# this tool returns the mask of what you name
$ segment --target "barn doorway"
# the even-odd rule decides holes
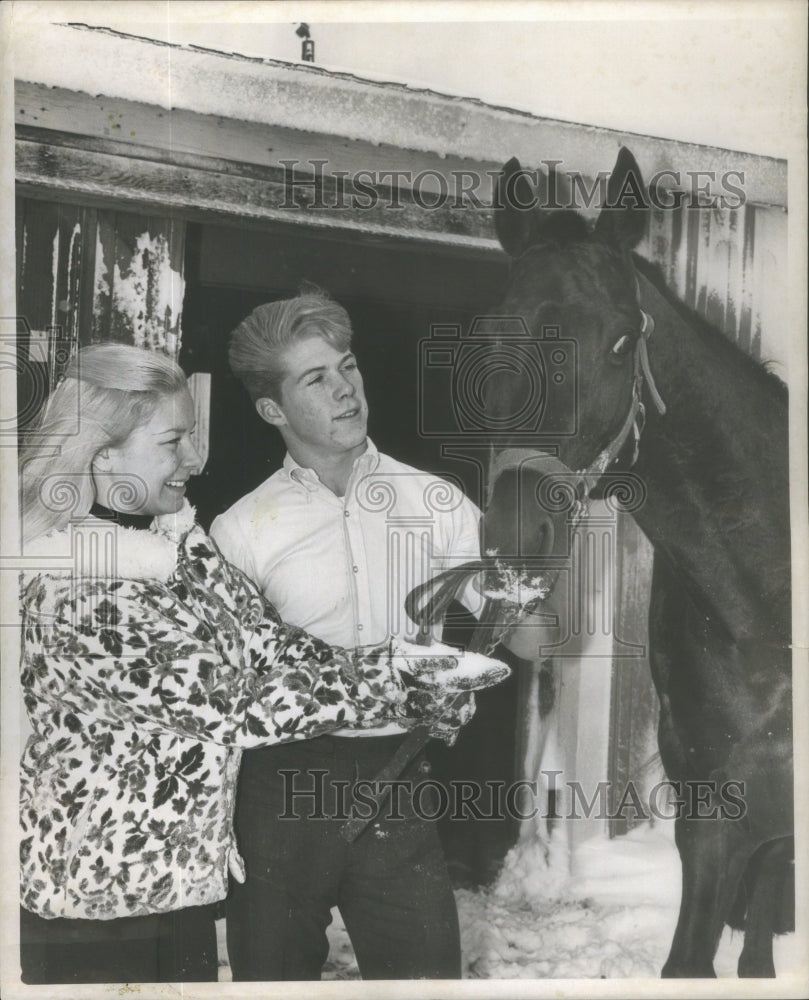
[[[282,462],[284,450],[280,435],[261,420],[227,364],[228,333],[259,304],[295,295],[302,281],[312,282],[327,291],[347,309],[354,327],[356,352],[363,375],[370,411],[369,432],[379,449],[424,470],[460,478],[468,495],[478,500],[480,479],[471,464],[442,457],[440,440],[419,434],[418,391],[420,342],[429,337],[432,324],[456,325],[465,331],[474,317],[496,305],[506,278],[507,259],[496,252],[419,245],[346,233],[324,233],[298,226],[266,229],[193,222],[187,227],[181,364],[187,373],[211,372],[210,443],[208,463],[189,494],[206,529],[215,516],[270,475]],[[480,694],[475,720],[464,730],[452,750],[433,740],[430,748],[435,777],[442,781],[511,782],[515,777],[516,680]],[[458,884],[473,885],[488,882],[517,835],[517,824],[507,818],[483,822],[449,815],[438,824],[450,867]],[[472,620],[459,606],[453,607],[445,634],[448,641],[463,642]]]

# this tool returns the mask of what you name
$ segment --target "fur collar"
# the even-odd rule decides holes
[[[91,517],[70,524],[66,529],[43,536],[25,546],[24,558],[33,560],[31,570],[49,575],[83,577],[110,577],[123,579],[167,581],[175,571],[179,543],[195,525],[195,510],[186,500],[178,513],[156,516],[148,529],[129,528]],[[111,530],[114,534],[111,557],[107,557],[108,546],[92,544],[93,537],[107,538]]]

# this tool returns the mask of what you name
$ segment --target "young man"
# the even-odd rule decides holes
[[[410,590],[440,570],[479,557],[478,510],[455,487],[379,453],[366,434],[368,412],[361,375],[351,348],[351,325],[344,309],[321,293],[310,293],[257,308],[231,335],[230,362],[264,420],[278,428],[288,449],[282,468],[214,521],[210,532],[226,556],[257,583],[285,619],[328,641],[349,647],[384,641],[390,635],[414,635],[402,603]],[[373,779],[403,740],[402,730],[391,725],[375,730],[348,730],[304,742],[244,754],[235,822],[248,873],[245,885],[234,885],[227,906],[228,949],[235,980],[318,980],[329,949],[326,934],[332,907],[339,906],[364,979],[459,978],[460,952],[456,906],[434,824],[422,817],[436,809],[428,795],[413,803],[404,788],[352,844],[340,835],[358,779]],[[402,776],[410,780],[426,779],[430,766],[421,754]]]

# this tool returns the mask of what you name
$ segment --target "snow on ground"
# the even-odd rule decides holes
[[[570,866],[563,831],[558,829],[547,854],[538,840],[525,840],[509,853],[500,876],[490,889],[456,891],[461,931],[464,977],[488,979],[604,979],[658,977],[667,955],[676,922],[680,895],[680,863],[673,840],[672,824],[664,822],[653,826],[642,826],[612,840],[600,835],[578,844]],[[338,911],[334,911],[334,921],[329,929],[330,951],[323,978],[329,980],[360,978],[353,952]],[[734,977],[743,935],[726,928],[715,962],[718,977]],[[800,970],[802,958],[794,933],[775,939],[775,964],[779,975]],[[229,968],[221,969],[220,980],[230,979]]]
[[[528,840],[510,852],[499,879],[489,893],[458,893],[466,976],[503,979],[588,978],[635,978],[659,975],[674,928],[679,897],[679,862],[668,832],[646,827],[612,840],[600,835],[578,845],[570,873],[561,830],[551,842],[547,864],[540,843]]]

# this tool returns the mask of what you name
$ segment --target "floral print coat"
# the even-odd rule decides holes
[[[195,522],[187,503],[180,514],[157,517],[148,531],[92,521],[38,541],[44,562],[61,545],[70,547],[71,568],[45,569],[23,580],[22,690],[32,730],[21,761],[22,906],[44,917],[115,919],[210,903],[226,896],[228,866],[241,881],[244,876],[233,835],[232,816],[241,748],[307,738],[341,726],[371,726],[396,715],[405,698],[388,662],[356,661],[294,627],[286,626],[249,579],[223,559],[214,544]],[[76,552],[91,552],[90,537],[114,531],[114,568],[103,575],[83,569]]]

